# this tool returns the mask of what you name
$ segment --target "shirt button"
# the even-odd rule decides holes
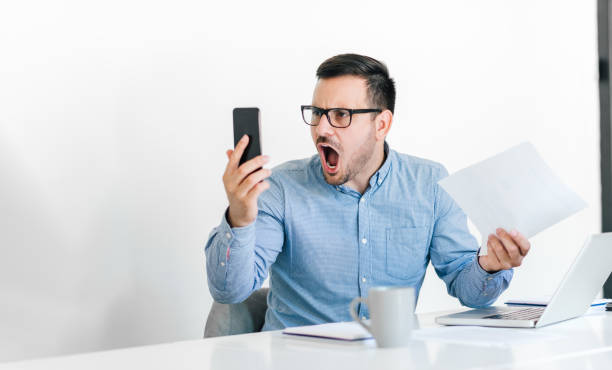
[[[224,235],[229,239],[231,238],[231,234],[228,232]]]
[[[221,262],[220,264],[222,267],[225,266],[225,262]]]
[[[364,316],[362,316],[362,320],[366,320],[366,317]]]
[[[361,277],[363,278],[361,279],[364,284],[366,281],[367,281],[365,277]]]
[[[365,202],[365,198],[363,196],[360,200],[361,203],[364,203]]]
[[[489,281],[493,279],[492,277],[488,277],[487,280]]]
[[[380,177],[377,182],[379,186],[380,185],[382,184],[382,180]]]
[[[485,292],[481,295],[485,296],[489,295]]]
[[[367,243],[367,239],[365,238],[364,238],[361,240],[362,244],[366,244]]]

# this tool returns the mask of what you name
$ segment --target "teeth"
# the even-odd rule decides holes
[[[334,169],[337,167],[335,166],[330,165],[330,164],[327,160],[326,162],[327,164],[330,169]]]

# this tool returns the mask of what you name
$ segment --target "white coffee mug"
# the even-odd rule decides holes
[[[414,320],[415,295],[415,291],[413,287],[373,287],[368,290],[367,298],[357,297],[353,299],[349,306],[349,310],[352,318],[374,336],[378,346],[383,348],[403,346],[409,343]],[[355,310],[355,305],[361,301],[368,306],[370,314],[370,325],[366,324],[360,319]]]

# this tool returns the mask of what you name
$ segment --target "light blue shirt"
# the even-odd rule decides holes
[[[428,264],[431,260],[437,274],[445,283],[449,294],[458,298],[463,305],[477,307],[489,306],[509,284],[514,271],[506,270],[491,274],[483,270],[477,262],[478,243],[468,230],[466,215],[437,183],[448,174],[443,166],[434,162],[395,152],[385,144],[386,159],[380,169],[370,178],[369,186],[363,195],[347,186],[332,186],[325,181],[319,156],[287,162],[275,168],[268,180],[271,187],[259,196],[257,221],[248,226],[231,228],[224,215],[220,225],[212,230],[205,248],[208,285],[214,300],[223,303],[239,303],[258,289],[270,273],[270,290],[264,330],[280,329],[286,327],[352,320],[347,307],[354,297],[367,295],[368,288],[376,286],[414,286],[418,297]],[[367,305],[358,307],[360,316],[369,317]]]

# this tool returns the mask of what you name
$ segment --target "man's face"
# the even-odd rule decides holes
[[[319,125],[311,127],[311,136],[321,158],[324,176],[327,182],[332,185],[339,185],[351,180],[363,170],[374,152],[376,143],[375,132],[375,126],[371,113],[364,114],[353,114],[350,126],[343,128],[337,128],[330,125],[327,116],[322,116]],[[365,79],[357,76],[342,76],[324,79],[319,79],[314,90],[312,105],[323,109],[336,108],[363,109],[373,108],[367,95],[367,83]]]

